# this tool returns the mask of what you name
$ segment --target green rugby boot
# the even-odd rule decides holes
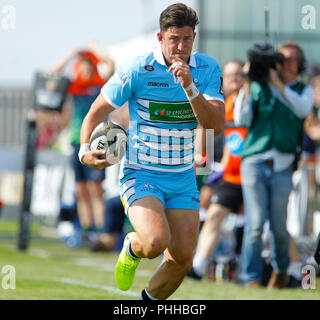
[[[142,258],[134,259],[129,255],[127,254],[127,250],[128,244],[130,240],[135,233],[136,232],[130,232],[125,236],[123,247],[120,253],[115,269],[115,278],[117,285],[121,290],[125,291],[129,289],[130,289],[131,285],[132,285],[136,269],[138,266],[141,259]]]

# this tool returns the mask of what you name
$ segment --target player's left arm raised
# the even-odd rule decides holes
[[[192,108],[195,116],[201,126],[206,129],[214,129],[215,135],[219,135],[223,131],[224,127],[225,113],[225,107],[223,102],[218,100],[206,100],[202,94],[198,90],[194,84],[192,78],[191,74],[190,69],[187,63],[179,59],[176,59],[169,69],[169,71],[173,71],[173,75],[178,78],[182,86],[185,91]]]

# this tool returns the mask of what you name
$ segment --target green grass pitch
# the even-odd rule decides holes
[[[118,256],[118,252],[106,253],[94,253],[84,248],[71,250],[56,238],[32,237],[28,251],[22,252],[17,250],[16,228],[0,220],[0,300],[138,300],[141,291],[161,261],[161,257],[151,260],[143,259],[138,267],[133,285],[129,291],[123,292],[117,288],[114,278],[114,267]],[[205,278],[199,282],[186,278],[180,287],[170,298],[182,300],[306,300],[320,300],[320,278],[317,278],[316,289],[312,290],[296,289],[269,290],[265,288],[257,289],[248,289],[242,286],[227,282],[213,282]],[[14,266],[16,272],[15,289],[3,289],[6,274],[1,271],[5,265]]]

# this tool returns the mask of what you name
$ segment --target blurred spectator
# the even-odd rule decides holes
[[[235,92],[239,91],[239,88],[241,88],[243,82],[242,77],[242,72],[243,62],[235,59],[230,61],[225,64],[223,71],[223,85],[224,95],[225,97],[229,97],[230,95],[234,95]]]
[[[0,215],[1,217],[2,210],[4,206],[4,204],[0,198]]]
[[[119,195],[106,199],[105,214],[105,223],[102,232],[89,232],[85,242],[81,237],[81,229],[79,225],[79,221],[73,206],[65,207],[61,210],[59,219],[58,230],[58,234],[60,238],[66,245],[72,249],[84,246],[94,252],[100,252],[119,251],[122,246],[125,234],[132,231],[132,226],[128,218],[126,217],[120,196]]]
[[[319,112],[320,102],[320,75],[316,75],[311,79],[310,83],[314,90],[313,109],[306,119],[304,125],[304,130],[305,130],[302,144],[301,165],[316,161],[316,149],[318,149],[319,142],[320,138],[320,116]]]
[[[70,130],[70,140],[74,150],[72,158],[72,164],[75,172],[76,184],[76,190],[77,210],[82,228],[85,232],[89,232],[93,228],[97,231],[103,231],[104,223],[104,204],[102,183],[105,178],[105,170],[100,171],[90,168],[81,164],[78,158],[78,154],[80,146],[80,130],[82,122],[93,102],[99,94],[102,86],[114,73],[114,61],[103,52],[96,43],[90,43],[88,48],[78,50],[74,50],[70,53],[53,67],[52,72],[61,73],[70,78],[71,82],[68,91],[73,103],[73,110],[72,117],[69,128]]]
[[[70,118],[70,114],[69,109],[65,107],[61,113],[57,111],[39,110],[36,111],[36,120],[37,132],[36,147],[37,149],[50,148],[52,147],[59,135],[61,131],[65,128],[68,123]]]
[[[201,227],[205,219],[208,208],[211,202],[211,199],[214,192],[214,186],[217,181],[222,177],[223,171],[223,167],[220,165],[224,150],[224,143],[225,137],[224,132],[219,135],[214,137],[215,138],[211,140],[214,144],[214,163],[208,165],[212,168],[212,172],[209,176],[203,177],[202,181],[198,185],[200,192],[200,215]],[[225,98],[232,95],[234,98],[239,89],[242,85],[242,79],[241,75],[243,63],[238,60],[231,60],[224,65],[223,72],[223,92]],[[202,146],[202,150],[205,150],[206,142],[204,139]],[[206,159],[202,159],[202,162],[206,161]],[[234,101],[230,97],[230,101]],[[203,140],[205,137],[203,135]],[[198,155],[196,153],[195,157]]]
[[[304,127],[307,134],[312,140],[320,142],[320,88],[320,75],[316,75],[316,76],[312,78],[310,83],[312,86],[314,90],[314,100],[313,106],[314,104],[313,112],[310,113],[307,118],[305,122],[305,126]]]
[[[247,287],[254,288],[259,287],[262,274],[262,232],[265,221],[269,219],[272,243],[271,254],[273,271],[268,284],[269,289],[282,288],[286,285],[289,262],[289,249],[290,237],[286,227],[288,198],[292,187],[292,174],[297,150],[301,143],[303,128],[303,121],[312,109],[313,88],[297,80],[298,76],[305,70],[305,60],[304,53],[298,44],[289,42],[282,45],[278,50],[284,57],[283,63],[276,63],[276,70],[269,69],[269,83],[250,82],[247,78],[235,102],[235,120],[237,124],[249,127],[243,150],[241,166],[242,185],[245,213],[245,226],[242,251],[242,266]]]
[[[308,69],[308,73],[312,78],[318,75],[320,75],[320,65],[316,64],[312,64],[310,65],[309,65]]]
[[[320,75],[318,74],[311,79],[311,84],[314,90],[314,105],[313,112],[309,114],[305,122],[305,126],[304,127],[307,134],[315,143],[315,146],[317,150],[317,168],[319,171],[319,163],[320,165],[319,156],[320,130]],[[314,257],[318,265],[320,266],[320,232],[317,239],[317,246],[314,253]],[[319,177],[317,180],[317,185],[318,183]],[[319,176],[319,173],[316,175]]]
[[[193,267],[188,274],[188,276],[197,279],[201,279],[206,271],[211,257],[218,247],[221,229],[221,225],[225,217],[232,212],[238,213],[243,212],[242,203],[242,197],[240,171],[240,164],[241,154],[247,129],[235,127],[233,111],[234,101],[242,85],[242,79],[241,74],[243,63],[234,59],[225,65],[223,73],[225,81],[224,82],[227,86],[229,95],[226,99],[225,106],[226,111],[225,114],[226,121],[225,128],[225,143],[223,156],[221,161],[222,169],[219,173],[216,172],[209,178],[208,185],[204,187],[205,195],[209,194],[208,212],[207,212],[203,226],[200,232],[195,255],[193,261]],[[206,190],[209,188],[215,192],[211,200],[212,192]],[[200,208],[202,203],[204,200],[200,198]],[[202,189],[202,195],[204,194]]]
[[[105,223],[104,228],[102,232],[98,234],[96,238],[91,241],[90,247],[92,251],[112,251],[116,249],[120,249],[122,246],[121,240],[123,240],[123,229],[126,217],[123,206],[119,195],[115,197],[108,199],[106,203],[105,219]]]
[[[320,268],[320,231],[317,238],[317,245],[316,249],[314,253],[314,258]]]

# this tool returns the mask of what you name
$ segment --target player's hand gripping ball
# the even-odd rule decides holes
[[[112,159],[113,164],[117,163],[122,159],[126,152],[128,140],[128,137],[125,130],[121,126],[114,122],[109,120],[106,120],[98,125],[94,130],[91,135],[90,140],[90,150],[99,150],[104,149],[106,152],[106,160]]]

